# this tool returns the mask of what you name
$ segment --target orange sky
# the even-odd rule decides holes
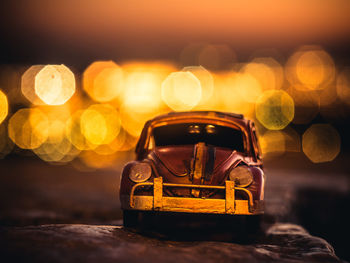
[[[153,0],[128,0],[123,1],[109,0],[28,0],[19,5],[13,5],[12,25],[14,30],[28,30],[44,36],[61,37],[89,41],[100,40],[114,40],[132,38],[154,39],[164,37],[172,37],[193,40],[208,40],[215,39],[233,42],[259,41],[276,43],[294,41],[315,41],[322,40],[341,41],[350,38],[350,1],[344,0],[234,0],[223,1],[195,0],[190,1],[182,0],[167,1]]]

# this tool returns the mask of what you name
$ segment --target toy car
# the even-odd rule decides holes
[[[242,215],[252,216],[262,214],[264,210],[264,185],[265,177],[262,167],[262,162],[254,124],[251,120],[245,119],[243,115],[210,111],[200,111],[196,112],[177,112],[159,116],[147,122],[144,127],[136,148],[137,160],[126,164],[123,170],[120,187],[120,198],[124,216],[124,226],[131,227],[137,225],[139,214],[147,211],[183,213],[188,213]]]

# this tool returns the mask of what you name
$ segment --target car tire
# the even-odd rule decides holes
[[[137,228],[139,224],[139,211],[125,210],[123,212],[123,226],[127,228]]]

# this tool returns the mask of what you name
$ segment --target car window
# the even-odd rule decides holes
[[[244,144],[243,140],[244,138],[242,132],[239,130],[228,127],[217,125],[198,123],[182,123],[180,124],[175,124],[162,126],[154,128],[153,132],[153,136],[154,140],[156,146],[183,145],[193,145],[199,142],[204,142],[209,145],[220,147],[227,148],[241,152],[244,152]]]

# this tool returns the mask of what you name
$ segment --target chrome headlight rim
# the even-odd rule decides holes
[[[152,169],[150,165],[148,163],[144,162],[140,162],[133,165],[130,169],[129,174],[129,178],[132,182],[137,183],[141,183],[146,181],[151,177],[152,173]]]
[[[252,184],[253,180],[253,175],[251,171],[248,166],[241,165],[230,169],[230,171],[228,177],[231,181],[234,181],[236,186],[241,187],[247,187]]]

